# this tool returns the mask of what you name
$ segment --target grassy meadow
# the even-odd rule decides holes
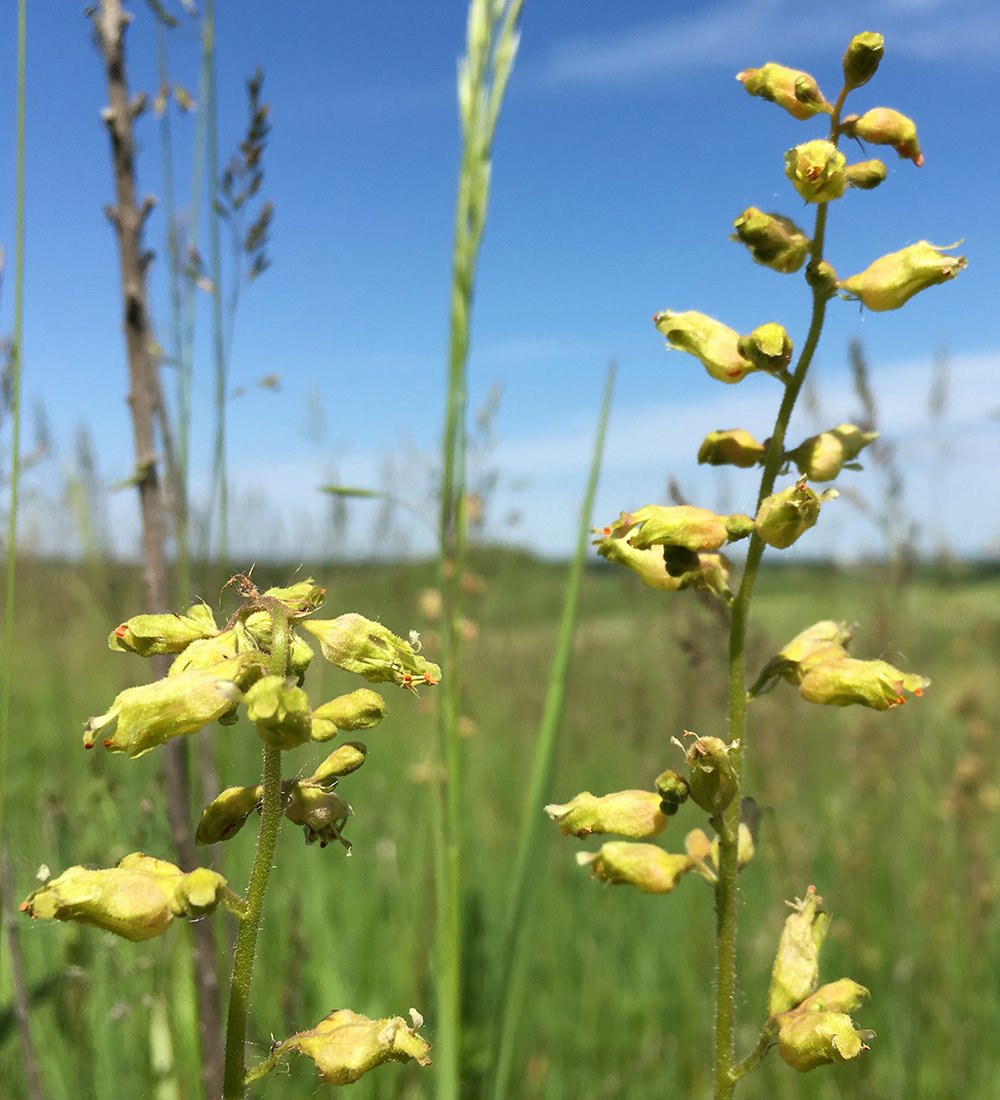
[[[752,705],[747,790],[763,809],[756,858],[742,876],[739,1050],[755,1043],[785,900],[815,884],[834,914],[821,979],[850,974],[871,988],[872,1000],[855,1017],[878,1034],[870,1055],[801,1077],[772,1054],[740,1087],[744,1099],[995,1100],[1000,1072],[1000,943],[997,922],[1000,761],[992,721],[999,704],[1000,577],[971,569],[921,573],[900,587],[877,565],[851,571],[800,564],[765,570],[755,603],[749,666],[753,673],[791,636],[821,617],[859,622],[853,652],[900,662],[933,678],[926,696],[888,713],[809,706],[785,683]],[[531,901],[529,951],[514,1074],[518,1098],[698,1097],[709,1093],[714,917],[709,887],[691,875],[668,897],[591,883],[573,855],[594,845],[562,837],[553,824],[543,833],[545,871]],[[418,1007],[434,1044],[431,787],[435,716],[433,695],[396,692],[385,723],[364,735],[369,759],[339,787],[356,812],[346,831],[354,850],[306,848],[300,830],[283,823],[254,986],[250,1064],[267,1053],[269,1043],[345,1004],[376,1017]],[[108,652],[104,638],[118,622],[143,609],[136,570],[25,560],[20,567],[8,787],[9,873],[16,901],[33,889],[38,866],[104,865],[134,849],[169,857],[158,752],[134,761],[81,747],[82,724],[147,671],[139,658]],[[565,566],[499,550],[474,554],[464,686],[466,1077],[473,1084],[488,1029],[489,984],[498,956],[517,829],[563,594]],[[585,578],[553,798],[646,785],[682,757],[671,741],[686,729],[725,736],[724,622],[697,595],[649,593],[631,574],[594,565]],[[133,1096],[164,1100],[199,1096],[186,929],[138,945],[68,923],[19,923],[24,985],[46,1098]],[[330,588],[326,613],[356,610],[403,633],[416,627],[433,658],[436,625],[419,613],[419,595],[436,580],[435,562],[391,565],[317,565],[306,570]],[[200,777],[211,761],[226,786],[259,778],[257,735],[243,722],[190,737],[190,761]],[[415,1099],[434,1095],[431,1072],[391,1065],[363,1079],[351,1096]],[[0,1077],[5,1097],[25,1095],[22,1050],[7,989],[0,1027]],[[321,1090],[310,1062],[296,1058],[288,1074],[271,1074],[253,1093],[274,1100],[315,1095]],[[255,831],[251,825],[215,853],[237,886],[247,878]],[[685,805],[659,841],[676,852],[705,815]],[[323,699],[356,683],[328,666],[310,675],[310,692]],[[289,583],[291,568],[257,566],[258,582]],[[324,753],[306,746],[287,757],[305,773]],[[222,963],[235,922],[214,916]],[[198,590],[215,606],[221,580]]]

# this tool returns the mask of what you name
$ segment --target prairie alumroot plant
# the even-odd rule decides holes
[[[221,906],[240,922],[235,943],[226,1038],[224,1099],[233,1100],[295,1052],[311,1057],[326,1084],[347,1084],[386,1061],[429,1063],[429,1046],[418,1033],[422,1018],[412,1009],[410,1023],[399,1016],[373,1020],[342,1008],[313,1027],[272,1045],[269,1056],[247,1072],[245,1054],[250,989],[266,890],[282,818],[303,828],[306,841],[325,847],[334,840],[351,850],[342,833],[352,809],[336,790],[339,780],[363,766],[368,748],[357,740],[342,743],[306,777],[281,780],[283,754],[313,743],[327,743],[339,733],[375,727],[386,714],[386,702],[376,691],[363,687],[315,706],[302,686],[314,651],[299,631],[312,633],[329,663],[370,682],[395,684],[411,691],[438,684],[441,670],[380,624],[351,613],[329,620],[310,619],[327,594],[310,580],[260,593],[247,576],[232,578],[243,602],[221,628],[208,605],[197,603],[182,614],[139,614],[116,628],[108,639],[110,649],[145,656],[175,654],[165,678],[122,691],[105,714],[89,719],[82,742],[134,758],[212,723],[233,725],[243,705],[261,740],[263,782],[226,788],[204,810],[195,836],[200,846],[228,840],[239,832],[256,809],[261,818],[256,851],[245,899],[233,890],[222,875],[207,868],[184,868],[136,851],[105,870],[73,866],[35,891],[20,906],[32,918],[79,922],[137,942],[163,934],[177,919],[201,919]]]
[[[713,1089],[716,1100],[729,1100],[739,1081],[775,1044],[783,1061],[800,1072],[855,1058],[866,1049],[872,1033],[856,1029],[852,1016],[869,994],[850,978],[819,986],[819,955],[829,919],[813,886],[794,902],[778,947],[768,1002],[755,1048],[737,1062],[735,1047],[736,966],[738,873],[753,857],[753,803],[744,790],[749,703],[783,679],[798,687],[801,697],[812,703],[888,710],[923,692],[928,679],[881,661],[849,656],[847,625],[826,620],[806,628],[779,651],[748,689],[745,650],[749,611],[765,547],[788,548],[820,521],[823,506],[838,495],[832,488],[817,493],[808,482],[834,482],[843,469],[859,469],[857,458],[876,435],[854,424],[840,424],[791,446],[785,442],[791,416],[820,338],[828,302],[837,294],[875,311],[895,309],[926,288],[953,278],[966,265],[963,258],[923,241],[878,259],[864,271],[841,281],[824,253],[829,205],[854,190],[870,191],[886,180],[886,166],[876,159],[850,164],[838,146],[842,136],[888,146],[918,167],[924,162],[913,121],[884,107],[844,117],[847,95],[873,78],[883,53],[883,37],[867,31],[853,38],[843,58],[843,86],[833,102],[826,100],[812,75],[771,63],[737,75],[747,92],[776,103],[796,119],[828,121],[827,136],[805,141],[785,153],[785,174],[800,198],[816,210],[811,236],[785,215],[748,207],[734,220],[735,237],[760,265],[787,276],[802,269],[813,300],[808,330],[794,366],[792,342],[783,326],[769,321],[745,334],[697,311],[657,312],[653,323],[671,347],[691,354],[718,381],[734,385],[754,373],[769,374],[783,389],[771,437],[762,442],[740,427],[709,432],[698,449],[699,463],[761,469],[754,514],[717,515],[700,507],[650,505],[627,512],[598,532],[598,553],[636,572],[647,587],[670,593],[690,587],[708,592],[727,607],[730,623],[728,662],[729,706],[727,737],[687,735],[682,770],[665,770],[649,788],[594,796],[586,791],[566,803],[545,808],[565,833],[580,837],[602,833],[626,837],[577,856],[591,876],[656,894],[672,893],[693,872],[713,889],[718,921]],[[687,833],[683,852],[670,852],[651,842],[686,800],[705,811],[715,839],[699,828]],[[744,565],[734,592],[729,585],[728,544],[748,539]],[[798,478],[777,488],[775,484],[795,466]]]

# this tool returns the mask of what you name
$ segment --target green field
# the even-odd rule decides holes
[[[900,589],[877,566],[851,572],[801,565],[765,572],[756,602],[749,667],[753,671],[800,629],[827,616],[858,623],[853,652],[883,657],[933,678],[925,698],[887,713],[809,706],[784,683],[753,705],[747,788],[763,809],[757,856],[742,877],[740,1051],[755,1042],[784,905],[813,882],[834,914],[822,979],[849,975],[869,986],[873,999],[855,1017],[878,1034],[870,1055],[802,1078],[772,1054],[741,1088],[741,1098],[995,1099],[1000,1075],[997,912],[1000,781],[997,740],[1000,579],[986,572],[924,573]],[[543,834],[545,869],[530,917],[530,964],[520,1016],[515,1095],[527,1098],[697,1097],[709,1094],[714,919],[710,889],[691,875],[669,896],[651,897],[589,881],[572,856],[588,846],[549,827]],[[354,850],[306,848],[300,832],[284,824],[269,894],[251,1016],[252,1063],[277,1039],[344,1005],[376,1017],[420,1008],[434,1043],[430,787],[435,743],[433,699],[392,693],[388,720],[369,733],[367,765],[340,785],[355,811],[348,830]],[[135,761],[81,748],[82,723],[147,671],[139,658],[108,652],[106,633],[140,607],[138,573],[24,561],[19,574],[8,815],[9,864],[15,902],[30,892],[40,863],[57,873],[72,863],[106,864],[134,849],[168,857],[158,752]],[[595,567],[586,576],[553,799],[646,785],[681,758],[671,739],[686,729],[724,736],[724,623],[693,594],[651,594],[626,573]],[[473,568],[489,583],[468,605],[479,634],[466,643],[466,877],[467,1073],[472,1084],[489,1027],[489,981],[500,945],[517,825],[561,607],[565,567],[497,550],[476,556]],[[168,1098],[198,1096],[186,929],[137,945],[83,927],[21,920],[17,925],[32,1036],[50,1099],[125,1096]],[[403,633],[415,626],[433,656],[434,624],[420,618],[416,599],[435,578],[434,565],[317,566],[310,571],[330,589],[326,612],[358,611]],[[258,781],[258,738],[243,724],[190,738],[193,762],[215,761],[222,786]],[[431,1097],[433,1071],[389,1066],[354,1086],[353,1097]],[[0,1075],[8,1096],[26,1095],[10,988],[2,990]],[[319,1087],[310,1062],[262,1081],[254,1095],[277,1099],[315,1095]],[[220,852],[221,868],[241,889],[253,852],[250,826]],[[705,815],[685,806],[660,840],[673,851]],[[353,681],[327,667],[309,689],[323,699]],[[305,746],[287,758],[305,771],[324,754]],[[258,581],[287,584],[290,570],[257,566]],[[222,959],[233,921],[215,915]],[[200,593],[216,604],[217,582]]]

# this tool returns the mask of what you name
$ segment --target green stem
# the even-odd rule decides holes
[[[459,74],[459,99],[463,142],[456,205],[450,316],[448,380],[442,462],[440,528],[440,584],[442,595],[442,663],[445,673],[440,699],[439,750],[445,769],[444,785],[434,806],[436,932],[437,1090],[438,1100],[458,1100],[461,1079],[462,983],[462,886],[461,739],[458,729],[461,708],[462,656],[460,629],[463,605],[462,584],[467,552],[466,491],[466,421],[469,338],[476,270],[488,206],[492,143],[499,111],[517,48],[517,26],[523,1],[470,0],[466,55]]]
[[[715,1100],[732,1100],[737,1080],[746,1070],[737,1073],[735,1062],[735,1022],[738,889],[738,837],[744,761],[747,739],[746,634],[751,601],[766,543],[754,532],[751,537],[740,587],[732,604],[729,652],[729,739],[737,745],[731,754],[738,781],[738,793],[722,815],[715,819],[719,835],[718,880],[716,884],[717,953],[714,1068]],[[771,494],[783,460],[785,437],[796,402],[818,345],[824,323],[828,292],[820,287],[813,287],[810,326],[796,366],[787,382],[772,434],[758,493],[758,505]],[[823,260],[828,204],[818,204],[810,253],[810,267],[815,267]],[[848,89],[842,90],[833,109],[829,141],[836,145],[840,114]]]
[[[0,844],[5,836],[6,781],[15,642],[16,547],[20,481],[21,386],[24,302],[25,172],[25,105],[27,10],[26,0],[19,0],[17,22],[16,189],[13,335],[10,352],[10,387],[11,447],[3,635],[4,640],[0,689]],[[0,941],[0,959],[2,959],[2,941]]]
[[[223,1098],[227,1100],[242,1100],[246,1093],[245,1044],[257,940],[262,921],[264,900],[273,863],[278,831],[282,817],[281,750],[265,746],[263,750],[263,793],[260,830],[247,893],[245,917],[241,920],[235,945],[229,1007],[227,1018]],[[270,671],[283,677],[287,671],[290,637],[287,615],[279,605],[272,605],[271,609],[273,628]]]

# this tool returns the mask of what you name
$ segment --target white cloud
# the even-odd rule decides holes
[[[555,84],[625,83],[667,77],[693,68],[727,65],[735,70],[771,58],[778,43],[788,64],[789,50],[842,49],[852,27],[868,25],[872,18],[872,3],[845,3],[827,11],[788,0],[749,0],[743,3],[705,4],[695,16],[677,15],[627,29],[611,36],[568,36],[554,48],[543,67],[542,80]],[[942,57],[942,42],[954,42],[966,61],[972,56],[984,59],[1000,56],[1000,24],[995,7],[972,0],[883,0],[881,21],[895,53],[920,58]]]

